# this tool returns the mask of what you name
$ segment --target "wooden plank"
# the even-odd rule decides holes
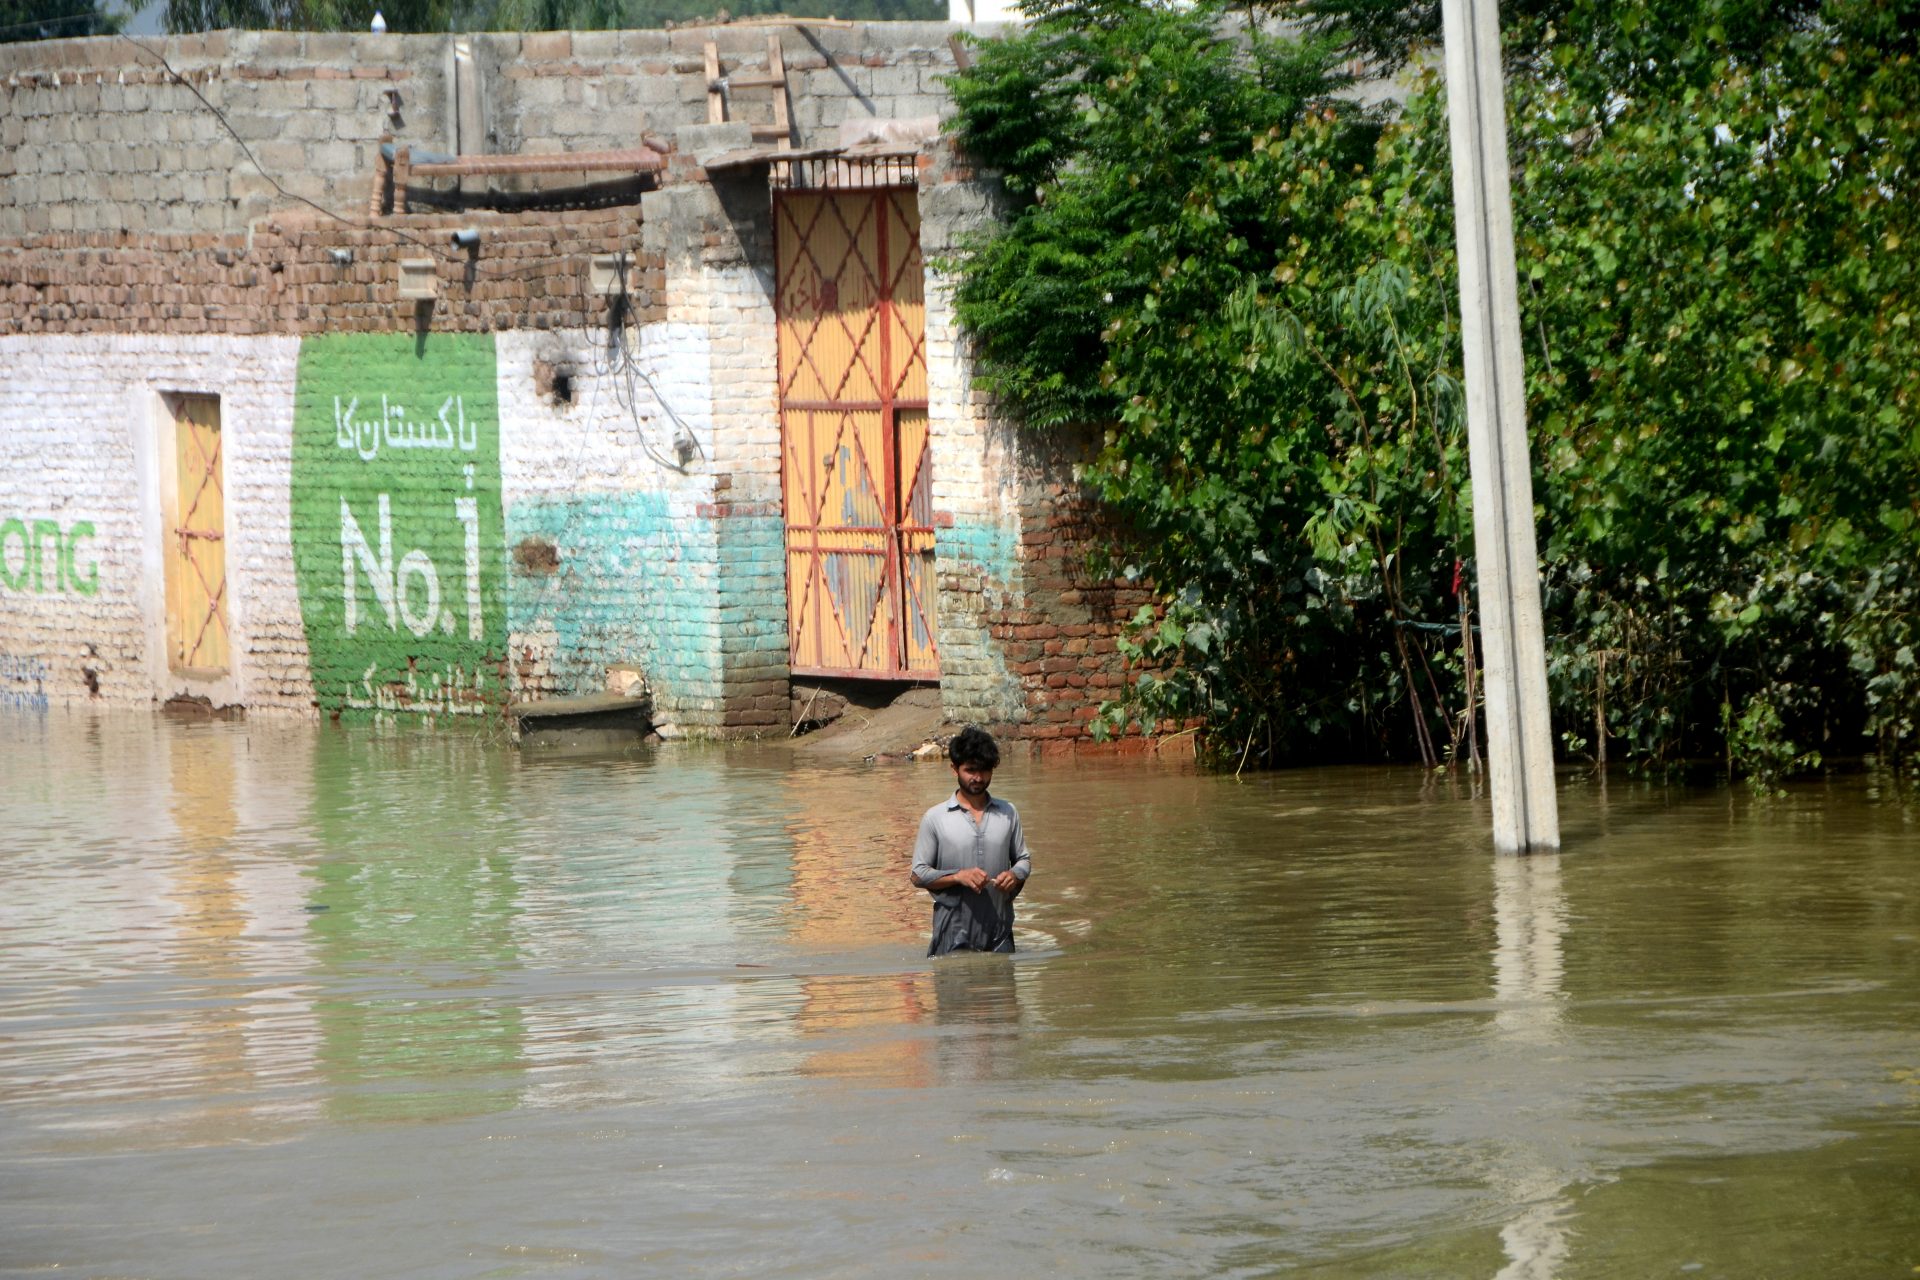
[[[598,152],[564,152],[529,155],[486,155],[460,156],[450,162],[422,163],[411,166],[410,171],[414,176],[431,177],[569,172],[656,172],[664,166],[664,157],[654,149],[642,147]]]
[[[203,396],[183,396],[175,403],[172,463],[173,501],[166,573],[169,666],[172,670],[208,674],[225,673],[229,659],[224,542],[224,506],[220,456],[221,436],[218,398]]]
[[[407,189],[411,174],[411,147],[402,145],[396,149],[393,170],[393,208],[396,213],[403,215],[409,213],[409,205]]]
[[[855,21],[826,18],[794,17],[782,15],[774,15],[762,17],[744,17],[731,20],[724,25],[737,28],[768,27],[812,27],[834,29],[849,29],[861,25]]]
[[[382,133],[380,141],[380,147],[376,148],[374,167],[368,206],[368,218],[379,218],[386,211],[387,191],[393,165],[383,148],[391,144],[394,136],[390,133]]]
[[[707,41],[703,49],[708,99],[708,122],[712,124],[725,123],[726,113],[719,59],[716,44],[712,41]]]
[[[781,150],[790,150],[792,141],[792,131],[788,103],[786,75],[780,39],[777,33],[768,36],[768,57],[769,77],[773,82],[773,121],[779,132],[779,146]]]

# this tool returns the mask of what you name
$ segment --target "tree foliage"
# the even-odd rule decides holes
[[[1025,37],[992,45],[954,86],[962,145],[1004,169],[1013,206],[1006,226],[963,261],[956,301],[985,381],[1038,429],[1084,421],[1110,425],[1093,478],[1134,535],[1119,554],[1166,594],[1162,609],[1142,612],[1128,646],[1151,667],[1105,724],[1204,716],[1216,752],[1267,757],[1339,743],[1345,752],[1441,754],[1461,744],[1466,723],[1447,705],[1449,688],[1463,687],[1454,581],[1461,527],[1459,395],[1447,298],[1443,195],[1429,141],[1340,104],[1339,50],[1329,40],[1283,41],[1224,25],[1220,10],[1116,4],[1045,12]]]
[[[1863,728],[1890,761],[1910,752],[1917,706],[1913,648],[1920,546],[1920,270],[1913,255],[1920,158],[1920,79],[1909,37],[1884,22],[1889,6],[1841,3],[1744,33],[1707,19],[1663,33],[1677,55],[1656,82],[1584,89],[1548,74],[1517,80],[1511,121],[1519,169],[1516,197],[1538,459],[1545,469],[1545,559],[1556,638],[1553,672],[1572,733],[1598,713],[1637,755],[1660,761],[1717,750],[1764,783],[1831,750],[1856,751]],[[1545,66],[1577,63],[1583,49],[1573,42],[1544,49]]]
[[[1092,421],[1108,431],[1092,477],[1134,534],[1120,554],[1163,593],[1128,642],[1147,670],[1108,723],[1199,714],[1220,758],[1470,752],[1474,673],[1463,565],[1471,556],[1459,389],[1446,128],[1440,87],[1428,78],[1390,123],[1339,106],[1335,55],[1354,48],[1393,65],[1431,31],[1429,10],[1349,0],[1321,5],[1300,44],[1249,35],[1219,11],[1116,3],[1048,10],[1025,36],[989,44],[955,87],[960,142],[1008,177],[1007,222],[959,263],[958,312],[976,340],[983,378],[1035,429]],[[1506,7],[1515,199],[1555,715],[1570,753],[1618,752],[1653,767],[1719,757],[1766,785],[1837,750],[1908,754],[1920,703],[1912,635],[1920,588],[1920,351],[1915,350],[1916,73],[1907,0],[1832,0],[1826,4],[1539,1]]]
[[[112,34],[120,30],[124,20],[122,16],[110,11],[98,0],[0,0],[0,43]]]

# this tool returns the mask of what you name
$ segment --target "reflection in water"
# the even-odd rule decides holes
[[[320,1064],[329,1085],[328,1105],[336,1119],[447,1119],[509,1109],[517,1101],[524,1029],[521,1011],[510,1002],[474,993],[471,973],[510,970],[517,958],[514,925],[519,892],[512,853],[470,839],[470,817],[499,809],[501,763],[465,737],[420,735],[395,740],[388,760],[328,752],[320,758],[313,823],[328,854],[315,870],[309,905],[317,963],[330,988],[319,1000]],[[419,983],[404,991],[357,982],[374,967],[417,971]]]
[[[1564,1007],[1562,943],[1568,922],[1558,854],[1498,856],[1493,861],[1494,908],[1496,935],[1494,954],[1496,1025],[1503,1039],[1524,1044],[1551,1045],[1562,1036]]]
[[[796,1028],[811,1046],[801,1068],[807,1075],[833,1078],[845,1084],[884,1087],[924,1087],[934,1079],[933,1047],[925,1037],[899,1035],[900,1030],[926,1022],[925,979],[905,974],[878,983],[869,976],[834,976],[804,977],[799,984],[803,996],[795,1017]]]
[[[823,786],[817,776],[788,772],[781,781],[790,816],[791,870],[783,916],[790,944],[807,952],[846,952],[909,941],[924,924],[912,908],[925,909],[926,894],[906,888],[917,813],[904,797],[905,788]],[[895,1030],[925,1023],[928,999],[923,975],[902,976],[889,980],[840,976],[807,978],[801,982],[802,1003],[795,1020],[800,1033],[813,1045],[802,1068],[810,1075],[836,1078],[844,1083],[892,1087],[923,1087],[935,1078],[934,1045],[925,1036],[899,1036]],[[871,888],[894,878],[898,892],[874,893]],[[920,781],[919,771],[904,775],[903,781]]]
[[[1568,918],[1561,878],[1561,855],[1497,855],[1493,861],[1495,934],[1494,965],[1497,1039],[1524,1054],[1552,1053],[1565,1039],[1562,942]],[[1573,1207],[1564,1194],[1568,1176],[1521,1133],[1505,1148],[1513,1159],[1496,1173],[1510,1202],[1520,1207],[1520,1215],[1501,1228],[1500,1239],[1509,1260],[1495,1280],[1551,1280],[1560,1274],[1570,1250],[1568,1226]],[[1529,1124],[1540,1124],[1542,1117],[1535,1114]]]
[[[867,779],[784,770],[780,778],[784,826],[790,838],[790,878],[784,915],[787,938],[801,948],[836,951],[909,941],[917,936],[925,943],[929,896],[908,887],[908,873],[921,805],[918,798],[930,770],[895,770],[898,786],[875,786]],[[891,881],[895,892],[873,893],[873,886]]]
[[[832,1078],[848,1086],[921,1088],[970,1085],[998,1080],[1017,1074],[1021,1016],[1018,962],[1006,955],[962,954],[931,961],[931,974],[809,976],[801,980],[802,1000],[794,1015],[796,1028],[811,1047],[801,1068],[809,1075]]]
[[[172,898],[178,909],[176,936],[181,954],[178,963],[183,974],[210,984],[234,984],[245,977],[240,941],[245,922],[231,840],[236,826],[231,735],[181,731],[168,740],[171,815],[182,853],[171,868]],[[246,1053],[243,1011],[230,1004],[210,1000],[204,1004],[186,1037],[198,1062],[188,1070],[204,1087],[232,1088],[232,1076],[243,1072]]]
[[[927,899],[905,884],[912,822],[949,784],[942,768],[799,769],[780,751],[691,747],[542,763],[470,738],[58,715],[0,718],[0,1037],[0,1270],[238,1278],[261,1275],[688,1274],[947,1276],[1019,1264],[1064,1278],[1268,1274],[1559,1277],[1671,1274],[1908,1274],[1920,1147],[1920,883],[1908,815],[1846,778],[1761,806],[1743,794],[1616,786],[1603,816],[1580,779],[1564,780],[1565,829],[1592,832],[1561,858],[1489,859],[1484,801],[1401,770],[1317,770],[1232,781],[1147,762],[1006,762],[1001,774],[1041,855],[1023,905],[1020,955],[926,960]]]
[[[934,962],[935,1022],[942,1028],[939,1053],[940,1081],[950,1085],[985,1083],[1017,1075],[1021,1017],[1019,986],[1020,963],[1005,954],[974,955],[958,954]]]

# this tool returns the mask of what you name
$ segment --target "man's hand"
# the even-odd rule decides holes
[[[994,877],[991,882],[993,886],[1003,892],[1011,894],[1017,894],[1023,883],[1011,869],[1000,873]]]
[[[951,878],[961,887],[974,892],[981,892],[988,883],[988,877],[983,868],[971,867],[951,872]]]

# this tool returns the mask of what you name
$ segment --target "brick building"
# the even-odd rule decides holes
[[[991,192],[937,134],[955,50],[947,24],[798,23],[666,31],[442,37],[229,32],[140,43],[120,37],[0,46],[0,709],[206,697],[214,704],[309,714],[491,714],[508,701],[599,691],[613,667],[644,671],[661,718],[712,735],[784,729],[796,677],[938,683],[946,713],[1040,739],[1074,738],[1122,678],[1112,635],[1138,593],[1085,578],[1085,500],[1072,481],[1073,446],[1019,437],[974,390],[938,263],[991,215]]]

